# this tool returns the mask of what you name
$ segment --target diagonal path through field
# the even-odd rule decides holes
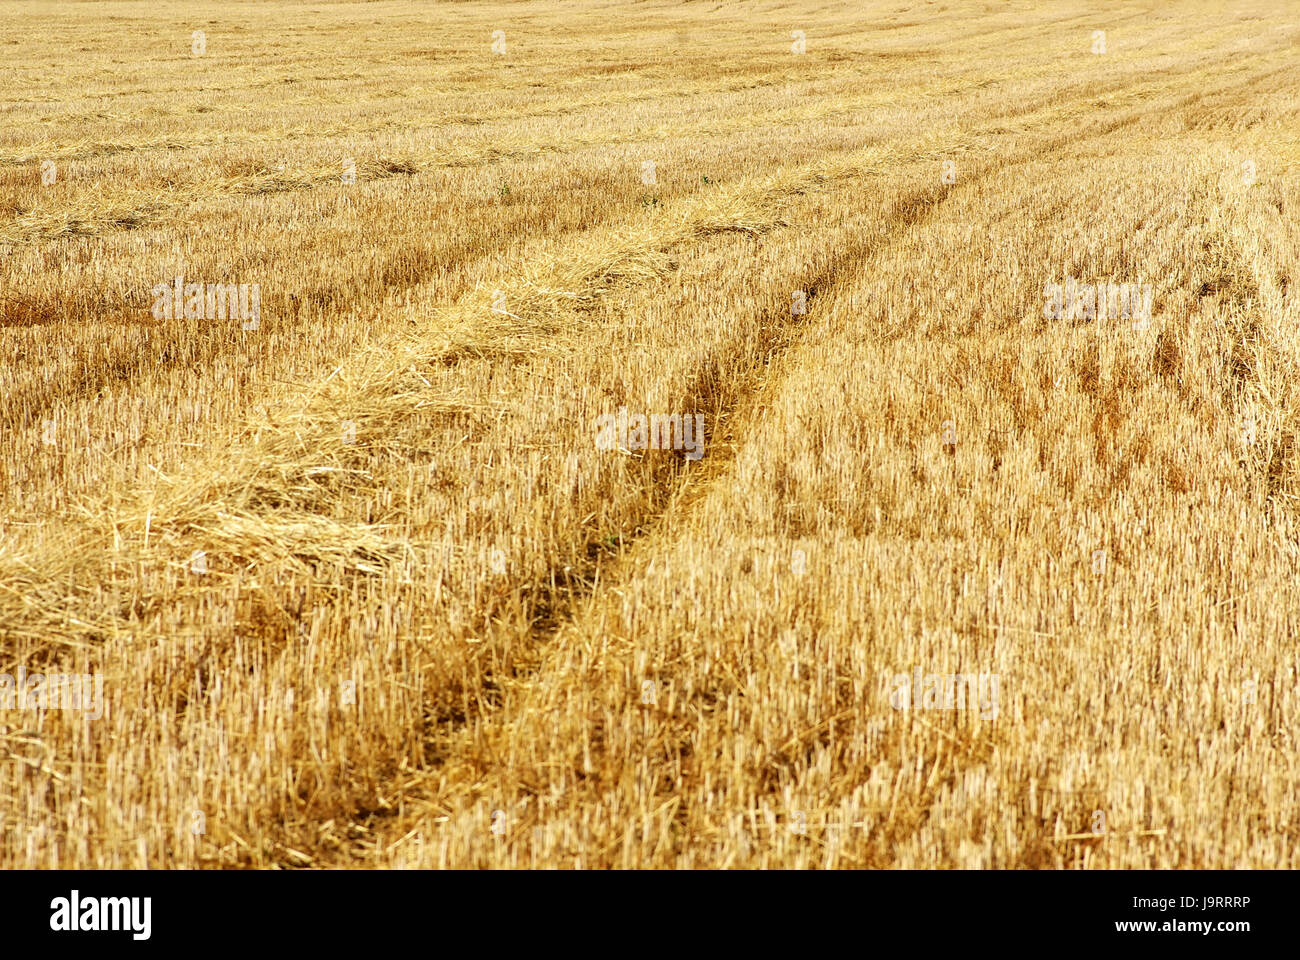
[[[63,523],[7,530],[0,582],[7,657],[100,666],[133,700],[94,734],[50,721],[41,793],[7,782],[11,815],[38,829],[13,862],[54,865],[71,845],[98,865],[194,864],[995,865],[1281,862],[1291,768],[1262,745],[1288,701],[1234,715],[1226,694],[1250,671],[1278,685],[1292,608],[1257,601],[1284,583],[1294,474],[1288,292],[1296,248],[1284,214],[1294,195],[1271,187],[1240,196],[1222,184],[1250,148],[1266,177],[1282,173],[1293,111],[1283,42],[1237,55],[1227,36],[1177,28],[1182,64],[1152,69],[1087,60],[1056,84],[1021,76],[1015,105],[971,82],[960,97],[906,101],[873,136],[860,123],[816,136],[789,127],[850,117],[831,100],[742,114],[711,149],[716,162],[763,155],[756,169],[655,191],[652,202],[550,220],[450,283],[409,271],[366,344],[241,423],[238,445],[199,453],[147,483],[95,494],[89,467],[50,475],[67,494]],[[1154,281],[1162,322],[1141,338],[1042,317],[1042,283],[1067,276]],[[705,416],[705,460],[593,451],[593,418],[621,407]],[[999,675],[1002,716],[888,710],[889,681],[912,666]],[[1132,844],[1073,841],[1099,801]],[[1189,826],[1218,805],[1247,825],[1219,847]],[[1229,422],[1255,411],[1257,446],[1238,457]],[[1198,784],[1187,788],[1161,752],[1169,743]],[[184,830],[196,809],[210,813],[205,838]],[[656,132],[706,136],[713,119]],[[957,183],[940,183],[940,162],[957,158]],[[803,291],[809,315],[791,316],[792,292]],[[876,90],[847,104],[885,109]],[[294,210],[291,190],[265,200]],[[1178,539],[1190,516],[1201,538]]]
[[[826,450],[802,449],[797,452],[782,452],[774,457],[775,452],[808,433],[841,443],[854,435],[849,423],[837,422],[833,428],[817,429],[817,416],[826,417],[828,408],[821,403],[822,389],[809,393],[804,385],[822,377],[807,373],[799,377],[791,376],[798,385],[797,397],[809,397],[820,413],[798,415],[788,412],[778,420],[778,425],[764,430],[761,440],[753,443],[751,456],[739,455],[735,469],[741,471],[740,478],[729,468],[733,464],[723,455],[720,475],[710,485],[715,492],[712,497],[700,494],[692,496],[706,504],[686,513],[668,508],[665,516],[651,525],[653,529],[664,531],[689,531],[685,533],[666,533],[654,538],[659,547],[632,548],[638,553],[648,554],[637,567],[637,576],[629,580],[615,575],[613,583],[608,580],[593,595],[589,606],[585,594],[569,605],[578,618],[576,622],[565,622],[544,628],[549,641],[542,649],[542,662],[536,667],[530,669],[525,682],[506,685],[505,680],[497,680],[496,686],[507,689],[498,711],[486,713],[481,724],[469,724],[459,742],[453,737],[451,744],[444,744],[445,730],[435,737],[439,744],[436,752],[451,769],[442,769],[439,783],[446,784],[480,783],[481,787],[471,798],[460,797],[454,790],[439,792],[433,803],[443,826],[435,831],[424,831],[421,836],[440,836],[441,854],[435,854],[435,862],[468,863],[527,863],[530,857],[540,862],[549,862],[556,851],[556,835],[564,836],[567,831],[537,812],[547,804],[557,804],[567,810],[572,810],[576,802],[584,811],[592,811],[590,821],[582,825],[582,849],[589,855],[599,848],[612,857],[616,851],[605,849],[609,829],[620,815],[626,829],[642,831],[641,841],[652,846],[637,846],[635,856],[631,845],[623,851],[625,859],[608,861],[598,857],[595,863],[619,863],[627,865],[655,862],[660,852],[658,843],[678,828],[693,836],[721,829],[732,841],[731,830],[716,822],[708,824],[684,820],[675,827],[667,822],[636,821],[629,811],[640,811],[648,816],[651,811],[663,812],[672,799],[672,792],[666,793],[656,799],[650,784],[639,780],[635,796],[628,795],[626,782],[610,788],[611,796],[582,794],[584,799],[578,802],[572,793],[566,793],[562,802],[554,795],[554,791],[583,790],[600,779],[602,757],[609,775],[632,769],[629,754],[621,753],[611,741],[615,734],[609,727],[616,726],[622,748],[639,751],[635,756],[644,757],[649,764],[666,763],[678,773],[677,787],[681,788],[682,765],[686,762],[680,752],[680,744],[690,743],[692,752],[700,750],[700,740],[706,734],[700,729],[669,731],[655,730],[656,711],[644,709],[637,701],[637,695],[648,677],[658,677],[653,683],[672,683],[671,690],[677,690],[680,677],[670,681],[663,681],[662,672],[672,673],[674,657],[696,662],[695,669],[699,670],[699,651],[695,648],[701,645],[701,632],[707,633],[705,623],[733,638],[737,625],[736,614],[713,616],[699,610],[701,602],[707,606],[715,603],[724,609],[734,608],[737,582],[744,582],[746,571],[760,578],[756,568],[761,563],[764,570],[776,569],[785,571],[776,577],[775,586],[771,575],[767,575],[764,582],[772,586],[776,596],[766,595],[760,590],[751,611],[762,615],[764,624],[760,632],[753,635],[753,643],[761,643],[771,649],[771,632],[776,625],[776,635],[781,636],[780,617],[784,610],[783,588],[791,594],[797,606],[800,585],[789,573],[792,542],[808,553],[815,553],[818,547],[804,539],[791,541],[771,540],[767,528],[775,522],[778,533],[791,522],[789,510],[804,510],[803,500],[789,487],[789,478],[765,495],[754,493],[738,493],[733,489],[739,483],[746,487],[757,485],[744,479],[747,469],[751,476],[774,472],[777,476],[772,482],[807,469],[809,464],[826,459]],[[841,389],[859,391],[877,391],[872,397],[892,396],[896,385],[929,381],[934,383],[934,393],[941,396],[946,392],[942,381],[947,379],[945,370],[970,369],[970,362],[952,354],[947,337],[930,335],[940,347],[939,356],[929,363],[924,359],[928,353],[910,346],[919,328],[913,325],[905,335],[905,342],[894,346],[889,352],[902,357],[915,358],[912,363],[893,361],[882,365],[899,374],[896,381],[891,378],[888,387],[875,376],[864,377],[863,363],[869,367],[877,366],[858,353],[851,340],[847,342],[837,328],[834,334],[818,338],[817,349],[809,363],[813,369],[826,372],[839,371],[839,376],[847,379]],[[883,550],[897,562],[921,563],[933,572],[941,572],[944,561],[951,562],[952,558],[944,556],[952,544],[944,542],[944,527],[930,531],[938,539],[939,547],[916,551],[922,555],[912,558],[887,544],[864,544],[859,538],[843,543],[822,541],[819,548],[836,556],[832,568],[832,583],[853,579],[852,569],[869,569],[881,560],[872,553]],[[892,829],[897,831],[908,823],[913,825],[903,829],[902,837],[908,837],[907,829],[919,829],[924,820],[921,812],[931,804],[943,801],[945,792],[951,792],[954,780],[964,775],[953,763],[987,759],[985,749],[978,744],[988,744],[987,738],[964,743],[960,752],[946,747],[931,761],[936,765],[921,785],[925,788],[919,796],[909,796],[908,803],[913,812],[910,819],[892,823]],[[890,271],[908,271],[918,260],[925,261],[914,252],[916,248],[926,249],[939,241],[939,245],[951,245],[952,222],[961,223],[960,214],[954,211],[949,219],[945,209],[941,214],[922,220],[931,239],[909,236],[911,224],[907,219],[891,218],[889,222],[899,225],[894,243],[884,249],[892,256],[880,258]],[[975,329],[987,325],[986,315],[1014,317],[1018,314],[1031,313],[1040,305],[1037,288],[1016,287],[1017,294],[1028,299],[1017,306],[1013,301],[1010,308],[976,301],[972,306],[969,294],[954,302],[950,300],[953,291],[970,291],[970,284],[961,282],[963,278],[953,278],[953,284],[947,297],[923,284],[916,295],[933,303],[938,298],[943,306],[967,317]],[[1143,241],[1143,249],[1160,249],[1168,243],[1168,237],[1185,228],[1178,223],[1186,213],[1176,216],[1172,223],[1165,219],[1173,212],[1162,207],[1153,196],[1143,193],[1141,206],[1131,203],[1115,212],[1124,218],[1123,226],[1130,230],[1144,221],[1155,219],[1161,224],[1159,231]],[[863,673],[862,657],[869,657],[870,649],[861,643],[866,638],[845,632],[845,627],[854,625],[856,609],[851,606],[845,610],[833,605],[832,612],[821,610],[824,626],[839,635],[829,641],[831,650],[835,650],[837,640],[840,650],[852,657],[857,674]],[[1027,182],[1034,181],[1021,170],[1034,166],[1033,158],[1042,154],[1041,143],[1036,149],[1027,151],[1013,158],[1004,170],[986,171],[962,187],[978,197],[978,191],[987,180],[1020,182],[1019,190],[1023,191]],[[777,722],[778,732],[765,731],[769,747],[759,749],[758,757],[734,757],[736,769],[752,782],[752,763],[757,762],[769,765],[776,762],[773,755],[780,754],[788,735],[797,746],[802,736],[799,731],[788,729],[788,721]],[[515,842],[510,845],[508,855],[504,845],[498,845],[497,853],[493,853],[493,846],[483,846],[482,831],[495,814],[493,803],[519,826]],[[848,714],[841,716],[835,704],[836,697],[832,697],[822,716],[808,715],[805,721],[810,732],[817,733],[823,740],[828,736],[834,741],[836,720],[842,724],[853,715],[852,703],[863,697],[859,693],[848,701],[850,708]],[[851,290],[847,297],[841,292],[837,299],[835,276],[823,273],[818,281],[807,285],[818,290],[818,305],[826,298],[831,315],[843,321],[843,299],[853,300],[853,287],[862,284],[862,279],[846,284]],[[862,496],[849,477],[843,483],[820,482],[834,492],[851,496],[824,496],[815,502],[822,504],[822,510],[838,511],[837,503],[844,501],[857,502]],[[1067,217],[1080,208],[1082,196],[1066,194],[1055,206],[1056,214],[1048,217],[1046,226],[1054,228],[1068,223]],[[906,304],[893,304],[888,297],[873,312],[873,321],[882,325],[870,331],[872,338],[878,337],[887,327],[885,317],[897,317]],[[1023,233],[1026,207],[1025,197],[1012,192],[1003,210],[1003,218],[1021,221],[1016,225]],[[737,542],[727,542],[736,539],[715,533],[715,538],[704,537],[702,547],[697,530],[702,526],[710,526],[717,530],[742,528],[750,531],[752,539],[744,536]],[[1025,631],[1030,637],[1040,632],[1045,636],[1052,635],[1048,628],[1055,625],[1035,622],[1027,626],[991,624],[995,630]],[[769,678],[783,676],[790,666],[789,660],[782,656],[759,672],[768,675],[768,681],[774,689],[780,685]],[[717,676],[711,678],[698,674],[685,681],[687,700],[699,701],[691,695],[694,685],[717,685]],[[845,264],[856,264],[865,252],[850,245],[836,244]],[[986,355],[973,365],[975,370],[997,371],[998,362],[991,351],[980,351]],[[721,749],[719,756],[698,763],[708,769],[715,759],[719,769],[727,769],[733,761],[727,749]],[[877,743],[882,735],[898,736],[898,731],[881,728],[877,721],[861,725],[872,729],[872,743]],[[1020,236],[1017,242],[1032,251],[1024,258],[1031,261],[1049,262],[1050,258],[1033,249],[1033,243]],[[1106,135],[1115,140],[1134,135],[1131,127],[1120,125],[1109,129]],[[838,814],[850,809],[855,802],[852,797],[836,797],[832,807]],[[664,740],[679,744],[675,760],[659,753]],[[885,850],[892,849],[899,840],[892,837],[887,843],[874,841],[876,858],[883,856]],[[929,434],[938,436],[942,409],[936,409],[929,414],[933,419]],[[998,225],[997,211],[984,209],[981,220],[987,225]],[[784,814],[779,813],[778,806],[769,804],[764,816],[776,815],[787,818],[792,807],[786,804]],[[691,856],[699,855],[707,862],[712,862],[708,849],[690,854],[682,853],[687,859],[675,861],[689,864]],[[1003,455],[997,452],[1006,443],[1005,439],[990,438],[994,452],[994,462]],[[999,371],[980,377],[983,384],[1000,382],[1003,376]],[[760,665],[743,651],[741,655],[746,669],[752,671]],[[1262,78],[1257,77],[1237,88],[1237,96],[1253,88]],[[933,740],[942,746],[947,744],[953,734],[940,731]],[[996,529],[1008,529],[1014,533],[1018,525],[1013,519],[1009,527],[990,517],[989,522],[996,524]],[[807,424],[790,436],[774,436],[772,432],[790,434],[790,422]],[[855,462],[851,456],[838,458],[838,463],[847,464],[851,475]],[[882,455],[882,460],[887,463],[906,462],[904,457]],[[1002,391],[996,394],[1000,400],[1023,404],[1023,400],[1017,395],[1012,399],[1002,396]],[[788,856],[788,851],[778,846],[771,855],[781,858]],[[1081,188],[1093,193],[1099,188],[1093,180]],[[1161,296],[1165,298],[1176,294],[1175,289],[1161,288]],[[737,409],[743,413],[752,401],[738,401]],[[923,526],[908,537],[911,543],[927,528]],[[686,807],[678,803],[674,812],[679,816],[685,816]],[[880,420],[869,410],[862,413],[865,420]],[[808,797],[798,802],[800,810],[814,802]],[[1261,548],[1258,543],[1251,545],[1251,553],[1258,558]],[[710,657],[705,652],[703,671],[708,674]],[[723,596],[709,597],[710,590],[724,589]],[[913,729],[928,728],[926,720],[918,720]],[[762,463],[803,466],[780,466],[763,470]],[[473,772],[455,767],[458,762],[468,763]],[[801,354],[808,353],[812,346],[800,346],[795,352]],[[911,517],[909,524],[926,523],[922,517]],[[1187,98],[1180,106],[1189,110],[1193,98]],[[690,582],[683,582],[678,571],[686,571]],[[894,779],[888,781],[898,790],[897,774],[890,774]],[[1170,119],[1161,122],[1177,123],[1177,109]],[[1132,168],[1124,170],[1124,177],[1135,177]],[[642,572],[647,569],[653,570],[657,563],[661,569],[653,574]],[[694,632],[679,641],[677,637],[693,628]],[[965,331],[958,327],[961,336],[969,336],[975,330]],[[746,703],[742,692],[739,700],[732,699],[733,704]],[[888,290],[891,284],[887,281],[875,284]],[[859,523],[854,526],[854,537],[860,538]],[[850,361],[837,355],[849,350]],[[616,835],[615,848],[622,846],[623,840]],[[1180,155],[1176,162],[1188,162],[1188,156]],[[922,324],[919,330],[926,333],[931,324]],[[736,666],[737,676],[746,676],[740,666]],[[853,690],[861,691],[861,682],[855,681]],[[756,798],[747,798],[748,808],[753,806]],[[942,379],[935,383],[936,365]],[[878,500],[876,510],[878,515],[884,503]],[[941,264],[945,257],[936,255],[933,259]],[[961,528],[955,528],[949,536],[956,536]],[[787,398],[783,405],[788,407],[794,401]],[[1036,222],[1041,230],[1044,224],[1039,217]],[[965,230],[966,241],[970,243],[970,232]],[[643,638],[640,644],[632,642],[638,636]],[[1151,267],[1149,263],[1144,271],[1150,276]],[[973,385],[961,378],[968,390]],[[488,772],[495,774],[484,781],[484,775]],[[810,338],[801,332],[801,342]],[[702,577],[705,584],[703,588],[697,584]],[[689,725],[689,717],[678,722]],[[808,520],[803,526],[817,526]],[[935,746],[932,741],[925,749],[930,750]],[[718,501],[725,501],[726,507],[718,506]],[[485,764],[484,756],[494,758]],[[646,627],[646,620],[657,626]],[[403,821],[402,830],[411,825]],[[670,777],[662,783],[669,784],[673,781]],[[538,834],[530,832],[534,828],[542,832]],[[867,268],[863,267],[861,276],[865,276]],[[981,630],[991,625],[981,623]],[[706,637],[703,645],[707,651],[708,645]],[[505,856],[505,860],[496,859],[497,855]],[[1155,349],[1154,345],[1149,341],[1147,347]],[[942,324],[950,332],[954,328]],[[708,517],[707,521],[700,520],[700,516]],[[673,726],[670,719],[665,725]],[[580,860],[588,865],[592,861]],[[998,507],[985,508],[996,511]],[[775,603],[775,609],[767,608]],[[568,779],[563,771],[569,771]],[[685,625],[678,621],[684,618]],[[759,539],[765,535],[770,539]],[[547,798],[548,790],[553,794]],[[942,770],[942,776],[935,775]],[[927,408],[932,404],[927,400]],[[646,721],[644,730],[642,720]]]
[[[948,262],[956,252],[952,229],[981,186],[974,184],[828,291],[737,429],[742,444],[704,487],[666,509],[649,534],[559,628],[526,681],[508,691],[499,711],[450,747],[429,815],[400,823],[402,858],[433,865],[687,866],[727,862],[733,865],[1187,866],[1221,854],[1238,863],[1289,863],[1273,832],[1296,790],[1297,769],[1267,733],[1288,707],[1244,714],[1232,688],[1251,675],[1270,685],[1290,675],[1283,651],[1300,624],[1293,593],[1295,521],[1269,510],[1267,485],[1221,455],[1236,446],[1233,432],[1189,413],[1179,393],[1197,366],[1168,356],[1161,337],[1228,362],[1235,344],[1210,318],[1234,293],[1177,304],[1178,288],[1197,290],[1222,262],[1198,256],[1200,204],[1163,219],[1132,254],[1143,275],[1154,275],[1169,249],[1190,252],[1191,278],[1169,278],[1160,332],[1065,330],[1040,322],[1035,286],[1021,309],[979,310],[984,305],[923,290],[931,331],[886,338],[890,290],[919,265]],[[1001,716],[892,710],[889,680],[919,662],[943,672],[982,669],[1003,679]],[[1025,216],[1025,168],[1001,172],[1008,224],[980,246],[995,258],[1015,248],[1044,263]],[[1115,211],[1130,232],[1159,202],[1132,158],[1119,158],[1076,184],[1070,210],[1092,207],[1111,174],[1134,182],[1145,204]],[[1193,185],[1215,184],[1222,169],[1176,145],[1154,163],[1185,169]],[[1246,823],[1223,854],[1197,824],[1220,820]],[[1218,527],[1225,497],[1251,518],[1235,530]],[[1077,843],[1100,808],[1113,824],[1088,847]],[[1093,719],[1082,751],[1067,722],[1079,712]],[[944,452],[940,422],[950,416],[960,431],[954,454]],[[1205,637],[1228,638],[1214,660],[1198,653]],[[1093,571],[1092,549],[1104,543],[1113,568]],[[1117,418],[1106,433],[1087,438],[1093,416]],[[1104,497],[1121,467],[1131,493]],[[1186,388],[1213,401],[1218,388],[1210,378]],[[1202,493],[1188,498],[1184,471]],[[1113,655],[1086,659],[1095,644]]]

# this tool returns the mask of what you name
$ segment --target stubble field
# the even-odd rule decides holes
[[[1287,0],[1134,2],[574,3],[0,3],[0,676],[0,851],[0,867],[701,867],[1299,867],[1300,385],[1300,24]],[[103,709],[35,709],[31,675],[99,675]],[[187,284],[257,285],[259,314],[216,317]],[[637,443],[636,414],[704,424],[694,447]],[[608,450],[599,425],[624,410],[633,427]],[[1129,316],[1107,308],[1111,283],[1138,294]],[[176,310],[159,307],[180,276]]]

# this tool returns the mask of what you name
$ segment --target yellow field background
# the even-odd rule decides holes
[[[0,710],[0,867],[773,867],[1300,867],[1300,526],[1300,308],[1300,21],[1290,0],[649,3],[0,2],[0,671],[102,673],[107,712]],[[594,423],[619,410],[705,416],[705,453],[596,449]],[[174,279],[261,285],[261,320],[154,319],[152,288]],[[1044,285],[1067,281],[1151,285],[1152,321],[1044,317]],[[896,708],[896,676],[996,675],[998,710]]]

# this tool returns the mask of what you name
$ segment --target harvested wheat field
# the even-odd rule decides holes
[[[1293,868],[1300,866],[1300,444],[1300,20],[1291,1],[868,0],[850,3],[17,2],[0,2],[0,767],[0,867]]]

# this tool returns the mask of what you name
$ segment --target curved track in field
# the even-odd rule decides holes
[[[320,57],[276,57],[253,20],[210,31],[211,62],[177,58],[113,97],[114,121],[100,130],[74,100],[42,120],[21,96],[8,108],[21,122],[0,146],[0,203],[7,203],[1,426],[10,440],[0,494],[0,660],[103,671],[114,707],[97,726],[51,713],[36,732],[2,720],[0,862],[17,866],[1293,866],[1295,766],[1286,726],[1295,633],[1295,371],[1296,37],[1272,6],[1226,24],[1204,3],[1164,14],[1130,5],[1107,17],[1108,53],[1088,53],[1096,15],[950,4],[946,13],[806,9],[807,54],[789,53],[790,7],[706,14],[665,3],[650,20],[591,6],[552,23],[539,7],[500,60],[476,43],[519,9],[456,11],[447,48],[417,57],[419,12],[379,4],[372,23],[304,19],[288,35],[334,57],[342,31],[357,39],[317,98],[299,88]],[[151,284],[181,271],[193,279],[263,283],[265,324],[255,335],[196,320],[141,325]],[[621,408],[706,417],[705,458],[596,450],[594,419]],[[1152,285],[1156,313],[1147,327],[1043,316],[1043,285],[1068,278]],[[890,694],[912,672],[997,677],[997,709],[895,709]],[[217,78],[187,101],[195,70],[268,96],[238,128]],[[42,153],[58,159],[67,181],[42,191],[25,180]],[[51,44],[95,25],[75,18],[51,25]],[[613,38],[596,57],[575,40],[585,28]],[[358,159],[357,187],[333,182],[342,156]],[[313,102],[337,105],[321,125],[300,122]],[[429,120],[411,108],[411,90],[430,94]]]

